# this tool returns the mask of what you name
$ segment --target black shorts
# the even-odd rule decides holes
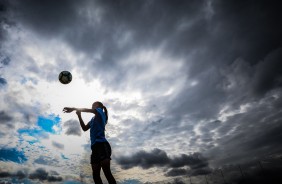
[[[91,146],[92,152],[91,156],[91,160],[90,163],[93,164],[99,164],[102,160],[106,159],[110,159],[111,161],[111,147],[109,143],[107,142],[96,142],[95,144]]]

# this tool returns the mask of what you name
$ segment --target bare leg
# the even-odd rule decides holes
[[[101,164],[91,164],[92,166],[93,175],[93,179],[95,183],[96,184],[103,184],[101,179],[100,176]]]
[[[102,161],[101,160],[101,165],[104,173],[107,179],[109,184],[116,184],[116,181],[113,176],[110,169],[110,159],[106,159]]]

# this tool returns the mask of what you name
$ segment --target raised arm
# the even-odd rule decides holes
[[[77,109],[76,113],[78,116],[79,121],[82,129],[83,131],[87,131],[90,127],[88,123],[86,126],[81,116],[81,112],[78,110]]]
[[[95,110],[94,109],[82,108],[68,107],[64,107],[63,112],[68,113],[69,113],[75,110],[77,111],[91,113],[95,113]]]
[[[95,113],[95,110],[94,109],[82,108],[77,108],[76,110],[80,111],[81,112],[94,113]]]

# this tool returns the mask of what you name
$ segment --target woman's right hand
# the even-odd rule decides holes
[[[75,110],[75,108],[71,107],[64,107],[63,112],[65,113],[69,113]]]

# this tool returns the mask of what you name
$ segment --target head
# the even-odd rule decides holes
[[[104,106],[101,102],[97,101],[92,104],[92,109],[101,108],[103,109]]]
[[[103,105],[104,104],[98,101],[94,102],[92,105],[92,109],[101,108],[102,108],[105,113],[106,117],[106,124],[108,120],[108,113],[107,108]]]

